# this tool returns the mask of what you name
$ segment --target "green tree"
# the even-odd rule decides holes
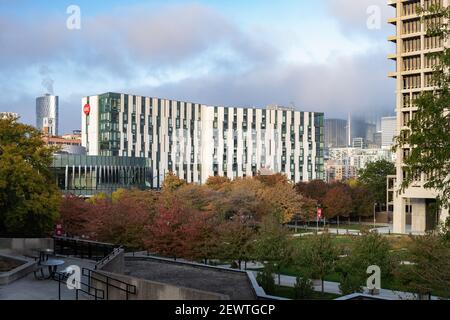
[[[361,271],[352,262],[349,258],[345,258],[340,260],[337,264],[336,268],[336,272],[339,274],[340,282],[339,288],[342,294],[345,295],[351,294],[357,292],[362,292],[363,290],[362,286],[364,278]]]
[[[288,232],[282,224],[282,218],[274,214],[271,214],[264,217],[257,235],[257,239],[255,245],[255,255],[257,259],[265,264],[271,264],[277,272],[279,279],[280,284],[280,271],[282,267],[288,264],[291,260],[292,252],[288,236]]]
[[[261,272],[258,272],[257,277],[257,281],[260,286],[264,289],[265,293],[270,295],[275,293],[275,281],[273,276],[274,270],[274,268],[272,264],[266,264]]]
[[[11,117],[0,119],[0,233],[8,235],[35,236],[47,235],[51,232],[58,217],[58,210],[60,198],[60,194],[52,174],[50,167],[55,149],[45,146],[39,131],[30,126],[19,123]]]
[[[300,275],[302,276],[297,276],[296,281],[296,283],[294,287],[294,298],[298,300],[310,299],[314,292],[313,284],[311,280],[308,276],[304,275]]]
[[[404,266],[398,273],[399,277],[404,284],[408,287],[410,291],[415,292],[421,295],[428,295],[433,293],[438,295],[442,293],[448,294],[450,291],[450,243],[445,233],[438,234],[434,233],[430,233],[423,236],[415,236],[409,247],[409,258],[412,263],[410,266]]]
[[[255,231],[252,222],[247,220],[246,216],[240,215],[235,215],[233,218],[219,225],[218,230],[219,237],[218,238],[218,257],[227,260],[229,259],[238,261],[238,266],[240,270],[242,262],[245,262],[250,260],[252,256],[252,245],[255,235]]]
[[[394,270],[394,261],[390,253],[391,247],[386,237],[375,232],[367,232],[354,239],[355,243],[348,257],[341,260],[336,270],[340,274],[341,280],[341,290],[345,293],[359,292],[362,285],[367,277],[366,271],[369,266],[375,265],[380,267],[381,271],[382,280],[386,280],[391,278]]]
[[[374,205],[375,201],[374,197],[372,193],[367,186],[358,183],[350,187],[350,191],[352,200],[353,208],[353,215],[359,217],[359,218],[364,217],[373,216]]]
[[[369,163],[365,168],[359,171],[358,175],[358,179],[362,184],[366,186],[373,196],[375,201],[379,204],[386,203],[387,183],[387,176],[395,174],[395,167],[393,163],[385,160],[381,160]]]
[[[442,51],[434,52],[427,55],[427,59],[438,62],[433,67],[434,71],[431,85],[434,89],[422,93],[418,98],[411,102],[417,109],[405,125],[409,128],[402,130],[396,139],[395,150],[403,150],[404,176],[401,187],[402,191],[409,187],[422,172],[427,178],[423,187],[439,190],[438,202],[446,207],[450,207],[450,181],[449,177],[450,167],[449,157],[450,153],[450,114],[449,110],[450,100],[450,75],[448,71],[450,66],[450,49],[446,46]],[[420,7],[418,12],[422,17],[426,30],[427,36],[439,37],[444,43],[449,39],[450,27],[447,21],[450,17],[450,7],[442,7],[434,5],[426,9]],[[430,15],[442,17],[442,19],[428,19]]]
[[[338,251],[329,233],[324,233],[319,235],[309,236],[306,240],[307,242],[305,248],[305,258],[306,266],[309,266],[309,272],[312,276],[314,278],[321,280],[321,290],[324,294],[324,281],[325,277],[334,271],[338,257]]]

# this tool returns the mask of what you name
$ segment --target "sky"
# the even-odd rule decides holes
[[[60,132],[68,132],[81,127],[81,97],[108,92],[119,92],[225,106],[242,106],[293,105],[299,110],[325,112],[326,117],[346,118],[349,113],[370,118],[393,114],[395,105],[395,81],[387,77],[387,73],[395,69],[394,64],[386,56],[396,50],[386,39],[396,31],[386,20],[395,14],[384,0],[331,0],[309,1],[287,0],[206,0],[202,1],[174,0],[70,0],[0,0],[0,111],[19,112],[22,122],[35,124],[35,98],[50,91],[60,97]],[[66,10],[72,4],[80,8],[80,29],[68,29],[66,21],[72,16]],[[374,29],[366,24],[375,21]]]

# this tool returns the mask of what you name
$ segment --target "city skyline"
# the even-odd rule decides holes
[[[24,41],[18,43],[5,36],[0,37],[4,50],[0,53],[3,63],[1,92],[11,98],[0,103],[0,110],[20,113],[24,123],[34,123],[33,102],[36,97],[48,92],[60,96],[61,133],[80,128],[79,107],[82,96],[96,94],[110,90],[225,106],[265,106],[270,104],[287,105],[294,103],[297,109],[324,112],[327,117],[345,118],[348,113],[364,113],[375,110],[380,112],[379,117],[392,114],[395,104],[394,83],[386,80],[386,74],[392,66],[383,57],[393,50],[385,41],[386,36],[392,33],[391,27],[383,22],[391,14],[384,1],[359,1],[357,5],[348,5],[349,0],[331,0],[318,3],[300,3],[291,1],[281,4],[265,1],[261,2],[249,1],[244,4],[204,1],[189,3],[178,1],[155,1],[150,4],[138,1],[95,2],[77,1],[81,12],[81,30],[66,29],[67,8],[71,3],[63,1],[56,6],[48,1],[11,3],[2,3],[0,17],[5,26],[14,28]],[[369,4],[379,6],[381,27],[372,31],[367,26]]]

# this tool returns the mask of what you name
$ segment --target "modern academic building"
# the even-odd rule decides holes
[[[324,142],[324,113],[303,112],[281,107],[251,108],[210,106],[194,103],[117,93],[106,93],[99,95],[84,97],[82,101],[82,144],[90,156],[123,156],[148,159],[153,172],[151,186],[159,189],[166,173],[173,172],[190,183],[205,183],[209,176],[225,176],[232,178],[256,175],[261,169],[284,173],[294,182],[325,178],[323,154]]]
[[[448,6],[449,0],[389,0],[388,4],[396,9],[396,17],[389,19],[389,23],[396,27],[396,35],[392,36],[387,39],[396,44],[396,53],[389,55],[389,59],[396,62],[396,71],[389,73],[389,77],[396,78],[396,88],[397,136],[402,129],[407,129],[409,120],[413,118],[417,109],[413,102],[423,91],[433,90],[432,81],[433,66],[438,62],[426,53],[442,51],[446,44],[437,36],[431,37],[426,35],[426,24],[436,22],[439,17],[429,15],[424,23],[416,12],[417,5],[428,8],[432,5]],[[398,193],[398,191],[406,173],[403,169],[403,160],[410,154],[410,146],[405,146],[397,152],[396,171],[396,176],[389,180],[388,203],[392,203],[394,211],[394,233],[401,233],[409,232],[420,233],[434,229],[439,221],[445,220],[448,215],[448,210],[442,209],[434,210],[438,193],[434,190],[427,189],[423,187],[427,177],[422,173],[417,174],[415,183],[404,192]],[[407,229],[406,220],[410,221],[410,230]]]
[[[53,172],[59,189],[65,194],[70,194],[83,197],[89,197],[99,193],[110,194],[118,189],[147,189],[151,187],[151,183],[152,173],[148,159],[143,158],[104,156],[91,156],[83,154],[73,154],[62,153],[54,155],[53,161],[51,168]]]

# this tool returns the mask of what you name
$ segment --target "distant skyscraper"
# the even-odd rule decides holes
[[[58,126],[59,100],[58,96],[47,94],[43,96],[36,98],[36,127],[42,131],[46,134],[53,136],[58,134]]]
[[[352,144],[353,148],[355,148],[364,149],[366,145],[364,138],[360,137],[355,137],[357,138],[353,138]]]
[[[381,119],[382,141],[382,147],[391,147],[393,143],[394,137],[396,136],[397,124],[397,117],[385,117]]]
[[[380,131],[374,134],[373,144],[377,146],[379,148],[381,148],[382,144],[382,132]]]
[[[366,123],[366,131],[365,140],[369,143],[374,143],[374,136],[377,132],[376,127],[376,125],[371,123]]]
[[[347,132],[347,121],[340,119],[325,119],[324,127],[325,135],[325,147],[327,148],[334,147],[332,148],[347,147],[347,138],[346,140]]]

